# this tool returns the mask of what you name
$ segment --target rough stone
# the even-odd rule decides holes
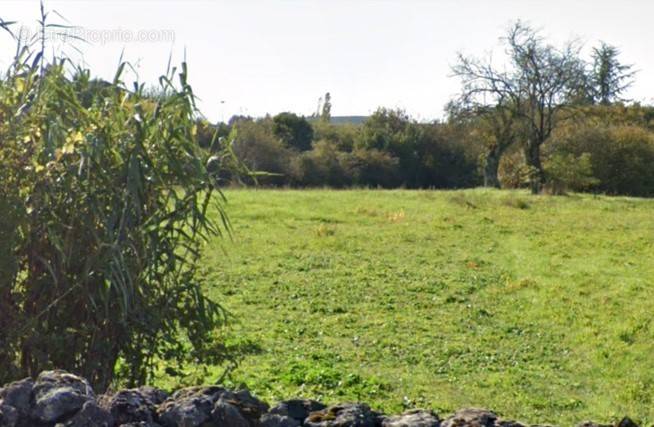
[[[143,421],[139,422],[127,423],[119,425],[118,427],[162,427],[158,424],[153,422],[146,422]]]
[[[619,423],[617,423],[616,427],[638,427],[640,426],[628,417],[624,417]]]
[[[416,409],[405,412],[400,415],[393,416],[384,418],[382,422],[382,427],[440,427],[440,420],[437,414],[431,411]]]
[[[210,419],[213,408],[214,402],[211,396],[200,393],[196,395],[186,396],[180,399],[166,401],[159,410],[159,422],[166,427],[199,427]]]
[[[55,424],[55,427],[114,427],[114,421],[109,411],[101,407],[94,401],[87,401],[79,412],[77,412],[74,416],[64,423]]]
[[[168,399],[159,406],[159,422],[166,427],[197,427],[210,420],[215,402],[224,394],[229,392],[221,387],[192,387],[177,391]]]
[[[314,427],[375,427],[381,425],[381,420],[379,415],[371,410],[368,405],[360,403],[346,403],[344,404],[330,406],[322,410],[313,412],[308,416],[304,423],[305,426]]]
[[[19,419],[19,411],[12,406],[0,402],[0,427],[16,427],[18,423]]]
[[[221,397],[231,404],[237,407],[243,417],[247,420],[250,425],[257,425],[262,415],[268,411],[269,407],[266,403],[256,398],[247,390],[240,390],[233,394],[224,394]]]
[[[451,417],[447,419],[442,423],[442,427],[494,427],[498,417],[494,412],[485,409],[473,408],[466,408],[458,411]]]
[[[293,417],[285,415],[281,415],[273,413],[265,413],[260,419],[260,423],[261,427],[297,427],[301,426],[301,421]]]
[[[159,405],[169,398],[169,394],[162,390],[154,387],[148,386],[144,386],[137,389],[142,396],[153,405]]]
[[[39,375],[36,380],[26,379],[8,384],[0,389],[0,427],[526,427],[523,423],[499,418],[494,412],[484,409],[469,408],[460,410],[442,422],[434,412],[426,410],[412,410],[396,416],[384,416],[371,410],[368,405],[360,403],[347,403],[326,407],[318,401],[296,399],[281,402],[269,410],[268,405],[255,397],[247,390],[232,391],[219,386],[185,388],[177,391],[171,396],[156,388],[146,387],[121,391],[96,397],[89,383],[82,378],[63,371],[46,371]],[[626,417],[613,424],[605,424],[588,421],[578,424],[578,427],[640,427],[631,419]],[[545,425],[533,425],[530,427],[553,427]]]
[[[76,390],[71,387],[58,387],[41,394],[37,400],[32,413],[33,418],[46,423],[60,421],[70,416],[81,409],[88,400],[86,396],[80,395]]]
[[[59,370],[53,371],[44,371],[38,376],[32,388],[32,394],[34,403],[31,409],[31,417],[39,422],[50,423],[63,421],[81,409],[85,402],[95,399],[95,395],[88,381],[78,376]]]
[[[33,392],[36,398],[38,398],[40,394],[47,393],[50,389],[67,387],[71,388],[81,395],[91,398],[95,398],[95,395],[91,386],[87,380],[76,375],[71,374],[65,371],[59,370],[55,370],[51,371],[44,371],[38,376],[33,386]]]
[[[269,413],[293,418],[301,423],[308,417],[310,413],[322,410],[326,408],[326,405],[314,400],[306,399],[294,399],[292,400],[282,401],[274,407],[270,409]]]
[[[220,386],[198,386],[194,387],[188,387],[180,389],[174,392],[164,403],[165,404],[175,401],[179,401],[198,396],[206,396],[215,402],[222,396],[226,394],[232,394],[234,393]]]
[[[231,391],[219,386],[209,387],[192,387],[179,390],[159,406],[159,422],[166,427],[181,426],[199,426],[216,418],[222,419],[226,417],[236,423],[241,423],[243,419],[247,426],[257,426],[262,415],[268,411],[268,405],[253,396],[248,390]],[[239,416],[234,415],[235,410]],[[218,403],[222,399],[222,403]]]
[[[214,421],[217,426],[234,427],[250,427],[251,425],[235,405],[226,401],[223,397],[216,402],[212,411],[211,412],[211,420]]]
[[[100,406],[109,411],[114,420],[117,425],[143,422],[148,423],[152,423],[156,422],[157,405],[161,404],[165,399],[167,395],[165,392],[151,387],[144,387],[136,389],[129,389],[120,391],[110,396],[104,396],[100,398]]]
[[[19,381],[13,382],[0,389],[0,400],[6,405],[12,406],[22,414],[26,414],[29,413],[31,400],[32,390],[34,383],[33,379],[28,378]]]

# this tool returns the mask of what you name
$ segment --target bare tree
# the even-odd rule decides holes
[[[570,42],[560,49],[546,43],[537,31],[519,22],[511,26],[506,37],[502,39],[505,44],[509,62],[508,66],[502,69],[494,65],[491,59],[484,61],[459,54],[457,65],[453,67],[454,74],[462,80],[461,102],[477,109],[501,109],[513,121],[525,132],[522,144],[525,161],[530,170],[530,187],[533,193],[539,193],[545,180],[540,155],[541,146],[549,138],[561,117],[560,112],[568,106],[578,92],[578,87],[583,80],[584,68],[579,58],[579,47],[577,42]]]

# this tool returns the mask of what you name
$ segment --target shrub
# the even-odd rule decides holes
[[[525,164],[523,154],[518,150],[514,149],[504,155],[500,161],[498,175],[502,188],[511,188],[509,189],[523,188],[527,187],[529,180],[529,169]]]
[[[402,179],[399,168],[399,160],[386,152],[375,149],[363,149],[359,148],[354,150],[348,161],[347,169],[351,175],[354,183],[359,186],[392,188],[401,185]]]
[[[578,156],[568,153],[556,153],[544,161],[544,168],[546,176],[546,184],[547,190],[554,194],[565,194],[568,190],[577,191],[587,191],[600,181],[593,176],[591,157],[589,153],[583,153]]]
[[[473,187],[481,183],[477,161],[479,156],[464,136],[451,126],[439,123],[420,125],[423,129],[420,140],[416,145],[416,151],[419,159],[414,181],[415,186],[425,188],[454,188]]]
[[[41,68],[26,49],[19,49],[20,55],[0,84],[0,201],[0,287],[0,382],[58,367],[82,374],[101,390],[107,387],[117,373],[119,378],[133,384],[144,382],[157,368],[168,363],[177,365],[199,358],[217,361],[226,356],[212,338],[224,318],[219,306],[205,296],[195,274],[201,240],[224,230],[205,216],[213,193],[195,137],[195,105],[185,66],[160,79],[163,96],[152,101],[137,84],[131,91],[121,81],[122,64],[113,82],[95,88],[88,71],[79,69],[71,76],[63,59]],[[174,72],[180,83],[171,82]]]
[[[619,194],[639,196],[650,196],[654,194],[654,134],[646,129],[635,126],[581,126],[557,137],[547,149],[549,154],[566,156],[571,155],[578,158],[587,152],[590,157],[592,176],[597,180],[590,186],[593,190],[613,194]]]
[[[289,183],[291,172],[291,159],[294,154],[293,150],[288,149],[282,141],[273,134],[273,122],[267,118],[258,120],[242,120],[235,122],[227,139],[231,142],[231,146],[235,156],[250,170],[258,174],[257,183],[264,185],[281,185]]]
[[[331,142],[325,141],[319,141],[314,144],[314,149],[300,154],[292,159],[292,165],[294,184],[305,186],[329,186],[338,188],[351,185],[352,179],[348,167],[349,153],[339,152]]]

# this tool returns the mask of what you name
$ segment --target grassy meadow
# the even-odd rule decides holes
[[[561,197],[531,196],[524,192],[483,190],[439,191],[227,190],[227,210],[233,225],[233,239],[211,241],[204,250],[202,272],[212,295],[235,317],[226,342],[248,353],[229,381],[245,384],[268,401],[296,396],[319,398],[328,402],[362,400],[383,411],[400,411],[408,407],[430,407],[443,414],[465,406],[488,407],[505,416],[532,422],[570,424],[588,418],[609,421],[627,414],[651,425],[654,417],[654,200],[578,195]],[[221,368],[209,368],[209,375],[220,376]]]

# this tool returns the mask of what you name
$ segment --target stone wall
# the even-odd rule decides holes
[[[219,386],[194,387],[181,389],[170,395],[161,390],[150,387],[122,390],[112,394],[96,395],[88,382],[84,379],[63,371],[45,371],[35,379],[26,379],[9,384],[0,389],[0,427],[363,427],[522,427],[526,424],[500,418],[492,411],[471,408],[463,409],[444,419],[430,410],[412,410],[400,415],[385,415],[375,411],[363,403],[346,403],[328,406],[316,401],[296,399],[281,402],[272,408],[252,395],[246,390],[229,390]],[[614,427],[638,427],[630,419],[625,418]],[[601,424],[583,422],[579,427],[605,427]]]

